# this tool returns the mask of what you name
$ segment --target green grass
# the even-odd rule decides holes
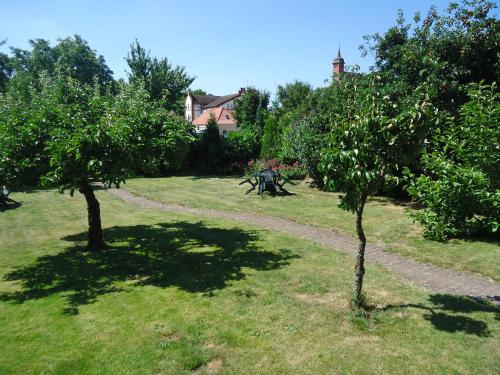
[[[250,185],[237,186],[241,179],[233,178],[170,177],[154,179],[136,179],[128,181],[125,187],[132,192],[158,201],[182,204],[188,206],[207,208],[217,208],[222,210],[245,211],[287,218],[301,223],[328,228],[334,231],[355,236],[354,215],[338,208],[338,193],[326,193],[308,187],[308,185],[286,186],[297,195],[273,198],[267,197],[261,199],[253,192],[247,196],[243,194]],[[444,243],[428,240],[422,237],[422,228],[410,218],[409,214],[412,210],[410,207],[396,204],[385,198],[374,198],[369,201],[365,210],[364,219],[365,230],[369,242],[385,243],[388,251],[408,256],[416,260],[444,267],[485,276],[495,280],[500,280],[500,242],[454,240]]]
[[[82,251],[86,228],[85,205],[78,193],[74,198],[51,191],[38,191],[33,193],[12,195],[23,204],[0,214],[0,374],[226,374],[425,373],[496,374],[500,365],[500,310],[488,304],[463,298],[428,293],[403,282],[383,269],[373,265],[367,267],[366,292],[373,305],[368,318],[361,318],[351,313],[347,306],[348,291],[353,275],[353,258],[295,238],[226,221],[139,209],[122,202],[105,192],[99,192],[106,240],[113,247],[97,255]],[[259,201],[248,196],[247,206],[278,203],[279,199]],[[170,183],[166,179],[150,183]]]

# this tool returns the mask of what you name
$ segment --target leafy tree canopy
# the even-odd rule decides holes
[[[193,93],[191,94],[200,95],[207,95],[206,91],[205,91],[201,89],[197,89],[190,91]]]
[[[279,107],[284,111],[291,111],[296,109],[301,106],[307,102],[308,96],[313,90],[311,84],[299,81],[294,81],[296,82],[286,84],[285,86],[279,85],[277,89],[277,94],[276,94]]]
[[[466,99],[465,87],[467,83],[483,80],[487,83],[493,83],[500,75],[499,43],[500,21],[492,14],[495,4],[485,0],[465,0],[461,4],[451,3],[445,14],[441,14],[433,6],[424,17],[418,12],[411,22],[407,22],[401,10],[396,24],[383,34],[376,34],[364,37],[366,43],[360,47],[364,54],[371,52],[375,57],[375,69],[386,82],[391,82],[393,90],[398,91],[400,95],[408,95],[423,81],[421,73],[425,69],[437,84],[433,102],[441,108],[454,112]]]
[[[4,53],[0,52],[0,93],[5,91],[6,90],[6,86],[12,72],[12,70],[10,66],[10,59],[8,55]],[[0,41],[0,47],[1,47],[6,44],[5,43],[5,39],[4,41]]]
[[[479,84],[469,84],[468,90],[469,100],[462,106],[456,118],[449,118],[444,131],[434,133],[433,138],[434,143],[439,144],[439,148],[424,153],[423,162],[426,174],[412,177],[417,178],[409,187],[409,191],[413,198],[426,207],[414,216],[426,227],[424,233],[427,237],[445,241],[448,237],[470,235],[480,233],[496,233],[500,225],[500,145],[500,95],[495,84],[489,85]]]
[[[71,77],[60,75],[52,77],[42,73],[40,80],[41,89],[32,91],[32,100],[28,102],[19,101],[13,98],[3,98],[0,119],[7,125],[0,127],[0,173],[15,180],[17,172],[25,166],[36,168],[45,167],[44,184],[58,187],[60,191],[68,190],[81,192],[87,200],[89,223],[89,247],[93,250],[100,250],[104,245],[101,228],[99,204],[93,192],[91,182],[100,182],[108,186],[121,184],[138,169],[178,169],[184,158],[191,136],[189,135],[190,127],[184,120],[151,101],[147,92],[141,84],[125,86],[116,98],[108,92],[102,93],[98,83],[93,86],[86,85]]]
[[[264,91],[260,91],[254,88],[250,87],[245,89],[245,91],[235,103],[235,119],[239,127],[243,129],[247,128],[253,130],[260,138],[263,134],[264,122],[269,103],[270,94]]]
[[[184,67],[178,66],[173,67],[170,63],[167,58],[159,59],[155,57],[151,57],[149,52],[144,49],[137,40],[130,45],[130,51],[126,59],[130,69],[129,78],[129,83],[136,83],[142,80],[151,100],[160,101],[165,109],[174,111],[179,114],[183,113],[184,104],[183,101],[189,87],[194,80],[194,78],[188,75]]]
[[[356,229],[359,240],[359,247],[356,268],[354,304],[359,305],[362,300],[362,289],[364,270],[364,255],[366,239],[362,225],[363,211],[367,198],[394,177],[405,162],[418,154],[429,126],[430,105],[426,87],[418,87],[416,96],[420,99],[411,107],[401,107],[396,100],[384,94],[384,86],[380,76],[373,75],[348,77],[339,82],[352,94],[345,97],[348,114],[335,117],[329,143],[322,153],[320,171],[323,175],[325,186],[330,190],[343,192],[339,206],[345,210],[356,213]]]
[[[29,97],[29,87],[34,85],[38,88],[38,81],[43,72],[50,76],[63,75],[70,77],[82,83],[93,85],[95,80],[102,87],[114,82],[111,69],[106,65],[105,58],[92,50],[86,41],[76,35],[58,41],[53,48],[48,41],[43,39],[29,40],[31,49],[27,50],[16,48],[11,48],[12,56],[9,61],[13,76],[10,83],[11,87],[10,94],[25,98]]]

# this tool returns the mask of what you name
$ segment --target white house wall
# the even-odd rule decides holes
[[[186,98],[185,103],[185,118],[187,121],[191,121],[195,119],[191,117],[194,115],[193,114],[192,103],[192,98],[189,94]]]
[[[203,109],[201,105],[197,104],[195,104],[193,112],[193,120],[200,116],[203,112]]]
[[[222,124],[218,124],[219,132],[220,136],[221,135],[227,136],[229,133],[230,132],[239,130],[236,125]]]
[[[234,109],[234,100],[231,100],[223,104],[222,108],[226,109],[230,109],[230,110]]]

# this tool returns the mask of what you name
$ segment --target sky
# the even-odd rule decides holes
[[[373,56],[362,57],[358,48],[364,35],[384,32],[395,23],[398,9],[402,9],[410,20],[418,9],[424,14],[432,4],[443,10],[449,1],[434,0],[404,1],[381,0],[377,1],[295,0],[244,0],[227,1],[215,0],[113,1],[109,0],[63,1],[0,0],[0,40],[8,40],[1,50],[7,52],[7,46],[27,48],[29,39],[44,38],[56,43],[57,39],[80,34],[98,54],[103,55],[115,78],[127,78],[127,65],[125,59],[131,42],[136,39],[156,57],[167,57],[172,64],[184,66],[190,75],[196,77],[191,88],[200,88],[214,95],[225,95],[235,92],[241,87],[252,86],[274,93],[277,86],[298,80],[309,82],[315,87],[322,86],[331,75],[332,67],[331,63],[339,47],[347,65],[359,65],[362,71],[367,71],[373,63]]]

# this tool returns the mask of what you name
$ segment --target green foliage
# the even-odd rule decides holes
[[[498,36],[500,32],[500,21],[492,14],[495,4],[485,0],[465,0],[461,4],[451,3],[446,13],[440,15],[435,7],[431,7],[424,18],[418,12],[411,23],[407,23],[402,12],[399,13],[397,23],[382,35],[377,33],[371,36],[365,36],[365,43],[362,47],[364,53],[372,52],[376,58],[375,66],[378,73],[401,95],[409,95],[423,80],[420,72],[425,69],[428,75],[432,76],[436,86],[432,95],[433,103],[442,110],[456,111],[459,105],[466,101],[465,84],[472,82],[478,82],[483,79],[488,83],[495,81],[500,75]]]
[[[292,111],[304,105],[307,101],[308,97],[313,90],[311,84],[299,81],[294,81],[293,83],[289,83],[284,86],[279,85],[277,89],[277,98],[278,104],[280,109],[284,111]]]
[[[290,155],[290,147],[294,147],[289,142],[289,137],[287,137],[287,133],[296,121],[303,117],[312,107],[308,105],[309,98],[313,91],[311,86],[307,83],[299,81],[294,82],[283,86],[278,86],[276,102],[273,105],[273,116],[270,118],[272,127],[269,126],[270,136],[273,140],[274,149],[269,152],[265,150],[264,139],[263,140],[263,151],[262,156],[267,159],[278,156],[282,159],[290,161],[299,160],[295,155]]]
[[[194,89],[196,90],[192,90],[191,93],[197,95],[207,95],[206,91],[205,91],[201,89]]]
[[[290,165],[282,164],[281,163],[276,167],[276,171],[289,180],[301,180],[307,177],[309,173],[309,170],[306,165],[300,163],[297,161]]]
[[[0,178],[0,182],[10,185],[36,184],[40,176],[48,171],[49,159],[45,151],[52,127],[60,122],[61,116],[59,105],[60,100],[70,100],[63,88],[42,72],[39,84],[40,88],[36,89],[33,84],[28,87],[30,98],[28,102],[9,95],[0,98],[1,102],[0,111]]]
[[[348,116],[336,116],[328,146],[323,150],[319,167],[327,189],[344,192],[340,205],[343,209],[354,212],[358,209],[364,198],[391,180],[391,176],[396,176],[402,165],[417,155],[427,132],[429,104],[424,88],[419,88],[418,92],[420,99],[413,107],[400,109],[396,100],[388,96],[383,96],[383,84],[378,76],[371,75],[351,80],[344,80],[341,84],[350,87],[352,95],[346,99],[350,112]]]
[[[247,163],[246,174],[248,177],[252,176],[256,173],[257,173],[266,168],[268,168],[265,161],[261,159],[256,159],[258,160],[251,160]]]
[[[311,91],[309,85],[301,82],[296,82],[281,88],[276,105],[277,110],[273,111],[278,118],[278,125],[280,140],[278,158],[288,164],[298,161],[308,169],[308,174],[315,179],[318,185],[322,185],[322,179],[318,171],[321,150],[325,147],[331,128],[334,124],[334,119],[348,115],[348,98],[352,96],[351,87],[344,82],[356,79],[357,75],[346,75],[341,82],[335,81],[329,86]]]
[[[12,73],[12,70],[10,66],[10,59],[8,55],[4,53],[0,52],[0,93],[4,92],[6,89],[7,83]],[[4,41],[0,41],[0,47],[2,47],[5,43],[5,39]]]
[[[307,177],[308,173],[308,170],[305,165],[303,165],[298,162],[289,165],[281,163],[278,159],[273,158],[273,159],[264,160],[262,159],[254,160],[250,160],[247,165],[246,173],[249,177],[260,171],[264,169],[271,169],[280,173],[281,175],[289,180],[301,180]]]
[[[15,73],[9,83],[9,95],[27,100],[31,97],[30,88],[40,89],[42,84],[38,81],[45,74],[54,77],[58,75],[68,76],[82,83],[93,85],[96,80],[101,88],[114,82],[112,72],[106,64],[103,56],[97,55],[95,51],[91,49],[87,42],[79,36],[75,35],[58,41],[53,48],[48,41],[42,39],[30,40],[30,51],[12,47],[12,56],[10,60],[10,67]]]
[[[414,216],[425,226],[425,236],[433,239],[444,240],[450,237],[469,235],[479,232],[496,232],[499,226],[500,210],[500,154],[499,150],[500,132],[500,95],[495,84],[489,85],[478,84],[469,86],[469,101],[460,108],[459,117],[450,119],[445,131],[434,134],[434,142],[440,148],[424,155],[423,162],[425,169],[425,175],[418,176],[409,187],[409,191],[414,199],[426,208]]]
[[[172,113],[150,99],[149,94],[141,83],[133,85],[125,85],[116,99],[108,117],[115,123],[124,123],[127,127],[127,135],[130,141],[130,151],[133,155],[133,172],[142,175],[160,175],[168,172],[177,171],[182,167],[186,157],[190,143],[193,138],[189,135],[193,127],[181,117]]]
[[[411,107],[399,107],[397,99],[384,94],[381,78],[373,74],[349,80],[341,80],[339,85],[345,85],[351,93],[347,100],[348,116],[336,115],[329,144],[322,153],[319,171],[324,175],[323,179],[326,188],[344,193],[338,206],[347,211],[356,213],[356,230],[359,241],[357,260],[355,270],[355,301],[358,306],[362,303],[362,289],[365,270],[364,259],[366,240],[362,224],[364,207],[368,197],[392,180],[399,168],[417,155],[430,123],[426,117],[429,110],[429,99],[425,87],[418,87],[416,91],[419,100]]]
[[[326,145],[326,139],[327,127],[321,115],[315,114],[309,114],[307,115],[301,115],[293,121],[285,131],[283,138],[282,148],[280,158],[284,161],[289,163],[297,161],[306,166],[310,175],[319,180],[317,167],[321,159],[321,152]]]
[[[261,138],[263,132],[264,124],[269,103],[269,93],[260,91],[252,87],[248,87],[238,100],[235,102],[234,117],[239,127],[243,129],[250,129]]]
[[[47,147],[50,158],[50,171],[46,179],[62,188],[75,189],[83,179],[100,181],[107,185],[118,185],[136,171],[148,174],[157,174],[161,171],[179,169],[184,159],[190,139],[188,131],[190,126],[183,120],[151,102],[147,93],[141,85],[130,86],[115,98],[100,95],[98,91],[70,81],[66,83],[69,97],[75,97],[74,104],[61,105],[61,126],[55,127],[51,134]],[[64,118],[72,119],[65,125]]]
[[[131,162],[131,155],[127,147],[128,141],[126,126],[122,123],[113,121],[108,115],[108,111],[112,104],[112,98],[100,95],[99,91],[83,85],[72,79],[62,79],[55,83],[65,91],[65,98],[60,97],[58,101],[53,104],[57,109],[58,119],[52,125],[50,132],[50,138],[46,143],[45,150],[50,161],[49,171],[42,181],[46,184],[55,185],[62,191],[68,188],[72,192],[91,181],[99,181],[107,185],[119,185],[130,175],[129,166]]]
[[[147,93],[140,85],[124,87],[118,96],[114,97],[108,93],[102,95],[98,86],[91,87],[71,78],[61,76],[54,78],[42,75],[40,80],[41,90],[31,89],[31,100],[27,102],[4,96],[0,110],[0,174],[3,181],[10,183],[36,183],[39,175],[47,173],[45,182],[74,190],[83,179],[97,180],[109,184],[118,184],[132,173],[157,174],[166,170],[178,170],[182,164],[190,141],[189,126],[184,120],[151,102]]]
[[[217,123],[213,113],[211,113],[208,120],[206,129],[192,146],[191,159],[193,168],[204,173],[221,173],[225,171],[226,167],[226,146],[224,140],[220,135]]]
[[[264,129],[262,139],[261,152],[260,154],[263,159],[270,159],[276,157],[278,154],[280,146],[280,131],[277,117],[276,113],[271,112],[265,119]]]
[[[130,69],[129,78],[129,83],[143,82],[151,100],[160,101],[165,109],[173,111],[179,115],[183,113],[183,102],[188,88],[194,79],[187,74],[184,67],[178,66],[173,67],[166,58],[159,59],[155,57],[151,57],[149,51],[146,51],[137,40],[130,45],[130,51],[126,59]]]
[[[236,131],[230,132],[228,136],[225,140],[228,147],[228,154],[229,160],[233,163],[239,163],[244,164],[253,159],[257,157],[259,153],[259,145],[257,137],[253,132],[248,129],[241,129],[240,131]]]

